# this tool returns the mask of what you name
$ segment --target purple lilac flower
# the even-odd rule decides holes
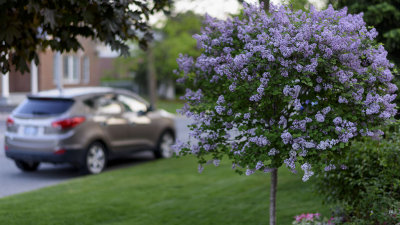
[[[287,125],[287,119],[283,116],[281,116],[279,121],[278,124],[283,126],[284,129]]]
[[[315,144],[312,142],[304,142],[304,147],[307,148],[315,148]]]
[[[204,168],[200,163],[198,166],[198,172],[201,173],[203,172]]]
[[[274,148],[270,149],[270,151],[268,153],[269,156],[273,156],[280,153],[279,152],[279,151]]]
[[[302,105],[299,99],[295,99],[293,103],[294,109],[294,110],[298,111],[302,109]]]
[[[232,171],[234,169],[236,169],[236,164],[234,163],[232,163],[232,168],[231,166]]]
[[[366,109],[366,113],[367,115],[376,114],[379,112],[380,108],[379,104],[375,103],[373,103]]]
[[[259,161],[258,160],[256,167],[255,168],[256,170],[260,170],[263,166],[264,168],[264,166],[263,162]]]
[[[217,101],[217,104],[220,105],[225,103],[225,100],[223,95],[220,95]]]
[[[225,111],[225,107],[224,106],[220,106],[219,105],[215,106],[215,108],[216,112],[220,115]]]
[[[192,67],[194,63],[193,58],[186,55],[179,54],[179,56],[177,60],[177,62],[179,66],[180,70],[184,72],[184,74],[188,74],[190,72],[191,68]]]
[[[339,142],[338,140],[333,139],[329,140],[330,139],[323,141],[319,141],[321,142],[317,145],[317,149],[324,150],[329,149],[327,148],[331,148]]]
[[[340,117],[336,117],[333,121],[334,124],[337,125],[341,124],[342,122],[342,118]]]
[[[320,92],[322,89],[320,85],[316,85],[314,88],[315,92]]]
[[[322,114],[326,115],[328,113],[331,111],[331,107],[329,106],[323,109],[322,110]]]
[[[180,155],[179,154],[181,150],[181,149],[188,148],[189,148],[189,145],[188,144],[183,142],[179,140],[177,140],[175,144],[171,146],[174,151],[175,151],[176,155]]]
[[[232,108],[231,110],[230,108],[227,112],[227,115],[230,116],[233,114]]]
[[[292,135],[288,132],[286,131],[282,133],[281,136],[282,140],[284,144],[288,144],[292,139]]]
[[[234,92],[236,88],[236,83],[232,83],[229,87],[229,90],[232,92]]]
[[[348,101],[345,97],[339,96],[338,102],[341,103],[348,103]]]
[[[327,172],[333,170],[337,169],[336,168],[336,166],[332,164],[330,164],[323,169]]]
[[[303,163],[305,164],[301,165],[301,168],[304,172],[304,174],[302,178],[303,182],[305,182],[305,181],[309,180],[309,178],[315,174],[313,173],[315,172],[311,171],[311,164],[307,163]]]
[[[295,162],[296,160],[296,158],[294,157],[290,157],[286,159],[285,158],[284,162],[289,169],[294,170],[295,170],[296,166]]]
[[[325,116],[319,112],[315,115],[316,121],[320,122],[324,122],[325,120]]]
[[[249,176],[251,175],[256,171],[249,169],[247,169],[245,174],[247,175],[245,176]]]

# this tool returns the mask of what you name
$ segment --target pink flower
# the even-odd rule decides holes
[[[299,222],[304,218],[307,216],[303,213],[303,214],[295,216],[296,221]]]
[[[306,218],[306,220],[313,221],[314,214],[310,213],[307,213]]]

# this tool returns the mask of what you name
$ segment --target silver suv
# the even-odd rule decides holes
[[[173,153],[171,146],[174,142],[175,134],[173,115],[163,110],[155,110],[145,101],[136,95],[128,91],[109,88],[94,87],[92,88],[80,88],[64,89],[61,93],[57,90],[44,91],[30,96],[14,110],[7,120],[5,138],[5,150],[6,156],[14,160],[18,168],[24,171],[36,171],[40,162],[63,163],[70,163],[81,168],[83,172],[95,174],[103,171],[109,159],[126,155],[134,151],[145,150],[152,150],[156,158],[171,157]]]

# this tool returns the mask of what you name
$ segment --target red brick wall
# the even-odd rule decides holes
[[[105,69],[99,67],[100,63],[99,60],[95,42],[88,39],[83,39],[83,37],[80,41],[84,49],[85,50],[80,52],[81,58],[80,64],[81,66],[80,70],[81,77],[80,82],[76,84],[63,84],[64,87],[95,86],[100,85],[100,80],[101,76],[100,71],[103,71]],[[52,89],[56,88],[56,84],[54,82],[53,72],[54,60],[54,55],[55,53],[50,50],[45,50],[47,51],[37,53],[39,54],[40,63],[38,66],[38,85],[39,91]],[[13,70],[8,74],[10,74],[9,85],[10,92],[30,92],[30,88],[31,82],[30,73],[22,74]],[[89,57],[90,71],[90,79],[88,83],[84,83],[83,70],[83,62],[84,56]],[[1,85],[0,88],[1,91]]]
[[[30,84],[31,80],[30,77],[30,73],[26,73],[22,74],[21,72],[17,71],[15,71],[15,67],[14,69],[13,67],[9,73],[9,88],[10,92],[30,92]]]
[[[64,83],[63,87],[67,88],[69,87],[92,86],[96,86],[100,85],[99,62],[98,55],[96,49],[96,43],[88,39],[82,39],[80,40],[82,47],[83,45],[84,50],[81,54],[81,59],[80,63],[81,67],[81,72],[80,70],[81,77],[80,82],[76,84],[70,84]],[[54,81],[53,73],[54,59],[54,53],[49,50],[40,54],[39,78],[39,90],[44,90],[53,89],[57,87]],[[88,83],[84,83],[83,70],[83,60],[84,56],[89,57],[90,73],[90,78]]]

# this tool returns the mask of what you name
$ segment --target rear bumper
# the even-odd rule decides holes
[[[68,163],[77,165],[81,165],[83,163],[85,151],[81,150],[67,150],[62,154],[56,154],[48,152],[36,152],[28,151],[13,149],[9,149],[5,151],[6,158],[7,157],[14,160],[21,160],[31,162],[39,162],[62,163]]]

